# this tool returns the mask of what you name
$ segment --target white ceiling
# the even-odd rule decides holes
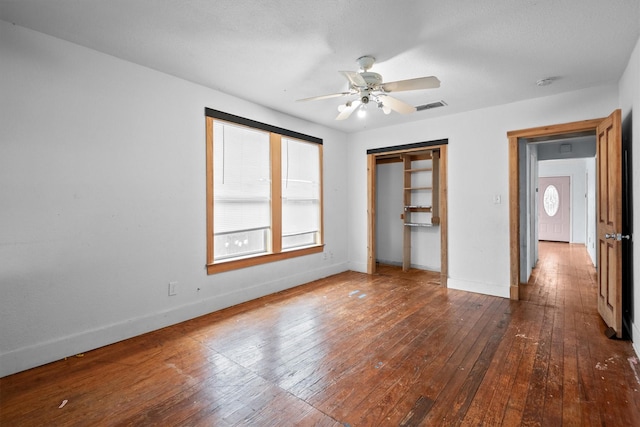
[[[628,0],[297,0],[0,0],[0,19],[42,32],[254,102],[291,115],[349,132],[401,123],[589,87],[618,81],[640,34],[640,0]],[[439,89],[397,93],[396,97],[415,106],[443,99],[449,106],[407,115],[392,113],[388,116],[373,108],[364,120],[354,116],[344,121],[334,121],[341,98],[299,103],[297,99],[347,90],[347,82],[338,70],[357,70],[356,58],[372,54],[378,60],[371,70],[382,74],[386,82],[432,75],[438,76],[442,83]],[[554,77],[553,85],[538,87],[535,83],[538,79]]]

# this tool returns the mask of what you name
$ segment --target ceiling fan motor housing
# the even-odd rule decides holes
[[[371,56],[362,56],[356,60],[360,67],[363,71],[366,71],[372,67],[375,61],[375,58]]]
[[[377,87],[382,84],[383,80],[381,75],[377,73],[371,72],[362,72],[360,74],[364,80],[367,84],[368,89],[373,89]]]

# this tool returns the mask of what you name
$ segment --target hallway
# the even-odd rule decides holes
[[[531,410],[542,410],[546,414],[562,414],[562,419],[573,425],[637,425],[639,421],[640,387],[638,362],[629,341],[607,339],[604,334],[606,326],[597,312],[597,273],[583,245],[540,241],[539,246],[539,260],[528,283],[520,288],[521,301],[526,302],[537,317],[536,325],[526,336],[537,343],[526,406]]]

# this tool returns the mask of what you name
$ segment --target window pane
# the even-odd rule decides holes
[[[282,138],[282,249],[288,249],[317,244],[319,243],[320,215],[320,176],[319,149],[318,145],[287,138]]]
[[[288,236],[283,236],[282,244],[284,249],[289,249],[299,247],[307,246],[317,244],[317,232],[309,232],[311,233],[296,234]]]
[[[271,192],[270,181],[270,159],[269,136],[267,132],[253,130],[217,121],[214,124],[214,183],[213,187],[214,205],[214,261],[269,251],[270,224],[271,220],[270,205]]]
[[[214,260],[233,259],[256,254],[265,253],[268,249],[268,229],[262,228],[253,230],[225,233],[214,233]]]

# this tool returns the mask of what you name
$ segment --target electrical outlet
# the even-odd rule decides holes
[[[177,293],[177,288],[178,282],[174,282],[169,282],[168,291],[168,295],[171,296],[175,296]]]

